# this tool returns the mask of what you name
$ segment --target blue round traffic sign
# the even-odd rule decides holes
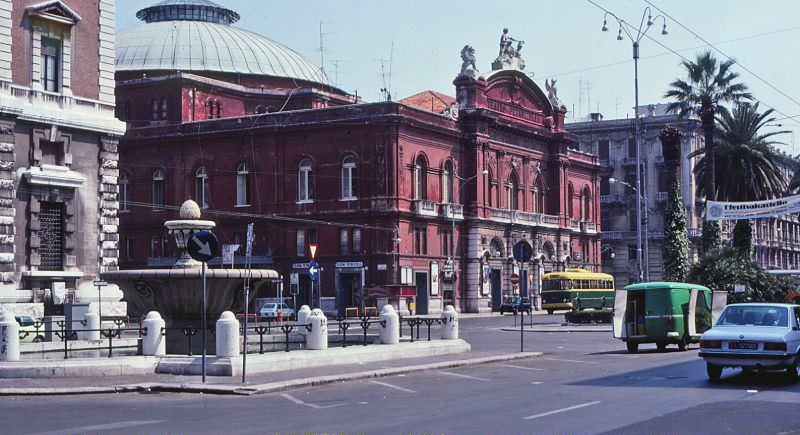
[[[204,230],[193,233],[187,244],[187,250],[190,256],[197,261],[206,262],[219,255],[219,247],[217,237],[210,231]]]
[[[312,281],[316,281],[318,279],[319,273],[319,267],[318,263],[314,260],[313,260],[309,263],[309,267],[308,270],[310,278]]]

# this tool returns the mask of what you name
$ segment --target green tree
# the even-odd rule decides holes
[[[715,157],[714,148],[714,138],[715,116],[724,103],[736,102],[752,99],[747,87],[744,83],[738,82],[739,74],[731,70],[733,63],[732,59],[720,62],[708,51],[697,54],[695,61],[684,60],[682,64],[687,72],[687,80],[677,79],[670,84],[670,89],[665,93],[665,97],[675,99],[668,106],[668,111],[677,113],[681,117],[694,113],[700,116],[704,135],[705,147],[706,154],[712,162],[709,166],[710,170],[705,172],[704,192],[707,200],[715,200],[715,179],[714,170],[716,166],[713,161]],[[704,238],[711,237],[706,231],[714,231],[714,226],[703,225]]]
[[[715,291],[729,291],[729,302],[785,302],[788,292],[792,287],[792,283],[785,279],[772,276],[768,274],[755,263],[749,256],[743,255],[736,249],[729,247],[725,247],[708,252],[691,267],[688,277],[688,281],[704,285]],[[742,284],[746,286],[746,292],[742,294],[733,292],[735,284]]]
[[[722,247],[722,229],[719,221],[712,221],[704,220],[702,228],[700,252],[704,254],[720,248]]]
[[[688,255],[689,249],[689,243],[687,235],[687,220],[685,208],[681,198],[679,182],[675,182],[670,190],[664,218],[665,226],[665,232],[664,251],[663,255],[664,261],[664,274],[665,280],[669,281],[684,282],[689,271]]]
[[[778,142],[773,140],[774,136],[785,133],[787,131],[776,131],[764,133],[760,131],[765,125],[774,121],[772,108],[760,113],[758,103],[752,104],[743,103],[737,106],[731,111],[723,110],[718,117],[717,144],[713,149],[716,157],[713,161],[716,167],[715,197],[724,201],[753,201],[769,199],[783,194],[787,187],[787,180],[777,164],[777,153],[774,147]],[[734,229],[734,235],[739,234],[738,238],[734,236],[734,244],[747,253],[752,253],[751,229],[749,220],[738,220]],[[691,156],[700,156],[694,168],[699,188],[706,189],[706,174],[709,170],[709,160],[704,148],[694,152]]]

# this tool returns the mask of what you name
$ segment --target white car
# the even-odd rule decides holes
[[[259,314],[261,318],[266,318],[275,319],[281,317],[284,319],[294,316],[294,310],[284,303],[269,302],[261,307]]]
[[[791,379],[797,381],[800,377],[798,354],[800,350],[800,306],[787,304],[763,303],[741,303],[727,306],[713,327],[701,336],[699,356],[706,360],[708,377],[712,381],[718,380],[724,367],[742,367],[745,371],[760,370],[778,370],[785,369]]]

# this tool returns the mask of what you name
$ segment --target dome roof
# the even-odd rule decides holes
[[[169,70],[184,71],[201,71],[261,75],[290,78],[331,85],[327,76],[307,58],[287,47],[261,35],[230,26],[240,18],[237,13],[207,0],[165,0],[155,5],[141,10],[136,15],[147,23],[117,32],[115,65],[117,71]]]

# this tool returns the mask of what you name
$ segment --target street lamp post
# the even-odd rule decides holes
[[[661,18],[663,22],[661,34],[668,35],[665,16],[658,15],[653,18],[650,7],[645,7],[638,29],[631,26],[624,20],[609,12],[605,13],[602,31],[608,31],[607,20],[609,16],[616,20],[619,26],[617,40],[622,41],[624,33],[632,43],[632,52],[634,63],[634,81],[635,95],[634,118],[634,137],[636,153],[636,190],[639,195],[636,208],[637,220],[637,261],[639,272],[639,281],[649,281],[649,264],[647,214],[647,189],[641,189],[641,173],[640,130],[638,111],[639,103],[639,93],[638,66],[640,41],[654,24],[654,20]],[[635,33],[631,33],[628,28],[635,29]],[[642,226],[643,222],[645,223],[644,236]],[[644,201],[644,213],[641,207]],[[642,250],[643,244],[644,237],[644,253]]]
[[[455,214],[455,168],[451,166],[452,172],[450,179],[450,208],[451,230],[449,257],[449,261],[453,268],[453,272],[455,273],[455,265],[454,261],[455,257],[455,221],[456,223]],[[459,187],[459,198],[461,195],[462,190],[466,183],[480,176],[484,176],[488,175],[488,170],[484,169],[481,173],[472,176],[465,179],[460,179],[461,183]],[[455,285],[453,291],[453,296],[455,299]]]

